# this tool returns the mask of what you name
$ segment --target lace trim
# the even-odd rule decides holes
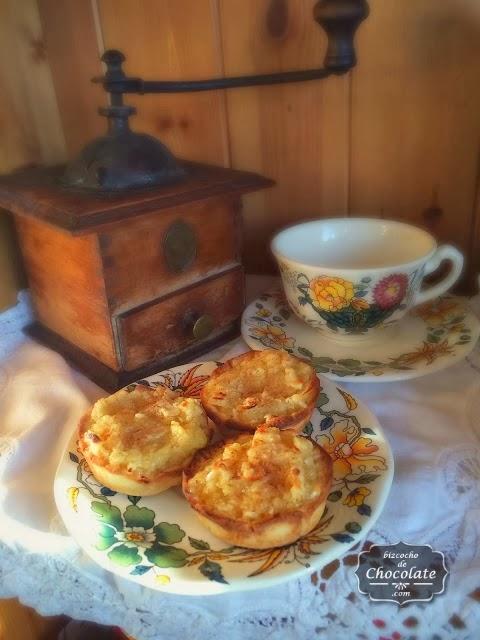
[[[473,599],[439,598],[425,605],[409,605],[404,611],[389,603],[370,603],[367,598],[358,593],[350,554],[323,569],[320,573],[263,592],[214,597],[199,600],[157,593],[114,578],[87,562],[80,552],[70,561],[51,555],[26,553],[0,543],[0,597],[18,596],[22,602],[37,609],[43,615],[65,614],[77,619],[89,620],[102,624],[116,624],[138,640],[154,640],[168,630],[169,640],[184,639],[186,632],[192,638],[264,640],[269,637],[281,640],[320,637],[338,640],[391,638],[415,636],[419,638],[430,637],[436,632],[441,639],[474,640],[480,619],[480,607]],[[378,531],[371,537],[380,542],[388,541]],[[275,605],[266,604],[273,600]]]
[[[2,339],[0,342],[0,359],[4,359],[20,344],[25,341],[25,337],[22,333],[23,328],[32,322],[34,316],[31,303],[30,295],[28,290],[23,290],[18,293],[17,304],[13,307],[4,311],[0,315],[0,335]]]

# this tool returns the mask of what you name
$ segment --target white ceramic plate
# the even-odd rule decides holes
[[[334,380],[362,382],[386,382],[414,378],[444,369],[466,357],[474,347],[480,333],[480,323],[464,299],[451,296],[445,296],[415,308],[402,320],[391,328],[384,329],[381,339],[376,342],[360,341],[356,344],[345,344],[328,338],[296,317],[289,307],[282,291],[278,289],[261,295],[246,308],[242,317],[242,337],[252,349],[259,350],[271,348],[282,349],[300,357],[310,359],[318,372]]]
[[[69,532],[89,556],[102,567],[135,582],[154,589],[188,595],[203,595],[266,587],[317,569],[341,556],[353,545],[365,536],[380,514],[390,489],[393,475],[393,461],[391,451],[380,426],[370,411],[355,398],[332,382],[322,378],[318,406],[304,431],[335,455],[334,470],[335,480],[321,521],[312,532],[295,543],[281,548],[262,550],[251,550],[230,546],[210,534],[200,523],[184,498],[180,488],[171,489],[157,496],[141,498],[115,493],[99,484],[90,473],[87,464],[77,450],[75,432],[59,463],[54,485],[56,504]],[[181,366],[147,378],[141,384],[162,385],[181,390],[186,395],[196,396],[218,363],[206,362]]]

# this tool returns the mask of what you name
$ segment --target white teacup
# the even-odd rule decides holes
[[[451,245],[437,246],[434,237],[422,229],[400,222],[363,218],[338,218],[306,222],[284,229],[273,238],[271,248],[278,262],[285,292],[290,306],[297,316],[310,325],[337,339],[376,337],[379,329],[397,323],[413,306],[423,303],[444,293],[458,280],[463,268],[463,255]],[[423,278],[437,269],[443,260],[450,260],[453,268],[439,283],[422,290]]]

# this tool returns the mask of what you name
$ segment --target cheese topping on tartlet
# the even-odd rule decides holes
[[[239,436],[235,441],[227,442],[223,448],[217,449],[213,457],[206,462],[188,481],[188,493],[212,515],[237,520],[255,522],[269,519],[279,514],[295,510],[318,497],[323,489],[322,476],[318,466],[318,454],[316,445],[307,438],[294,435],[291,431],[283,431],[269,427],[261,427],[252,435]]]
[[[194,453],[206,445],[209,439],[208,419],[198,399],[182,397],[170,390],[160,387],[153,389],[136,386],[133,391],[122,390],[95,403],[89,418],[83,425],[83,434],[81,434],[81,447],[96,463],[118,472],[132,472],[138,476],[149,478],[159,471],[166,471],[180,467],[190,460]]]
[[[284,352],[276,350],[265,350],[241,355],[227,362],[214,372],[202,391],[202,401],[209,416],[218,424],[228,427],[253,430],[262,424],[281,428],[302,427],[312,413],[320,385],[314,370],[309,364]]]

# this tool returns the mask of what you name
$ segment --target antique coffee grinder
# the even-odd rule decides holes
[[[126,76],[121,66],[125,59],[121,51],[106,51],[102,58],[106,66],[105,76],[97,79],[109,95],[109,105],[98,111],[108,119],[108,133],[92,142],[66,167],[19,173],[0,179],[0,205],[14,214],[38,322],[28,328],[29,333],[61,352],[74,364],[109,392],[134,380],[195,357],[236,334],[244,302],[244,280],[240,249],[241,227],[240,214],[242,194],[271,186],[273,181],[255,174],[178,160],[162,143],[150,136],[130,131],[129,120],[135,109],[124,104],[124,94],[162,93],[212,90],[315,80],[346,73],[356,62],[353,40],[358,25],[369,14],[366,0],[322,0],[315,5],[314,18],[327,32],[328,46],[323,68],[309,70],[198,81],[148,81]]]

